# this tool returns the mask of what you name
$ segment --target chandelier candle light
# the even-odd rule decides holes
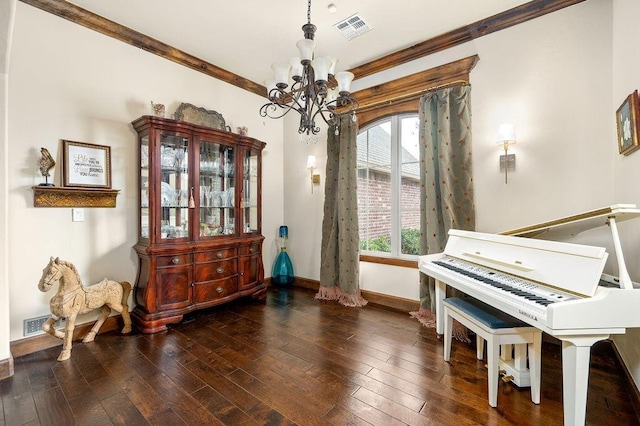
[[[311,0],[308,0],[307,23],[302,28],[305,38],[297,42],[300,57],[294,57],[288,62],[279,62],[272,65],[275,78],[265,81],[269,102],[260,108],[260,116],[279,119],[293,109],[300,114],[299,134],[315,135],[321,130],[316,124],[316,119],[318,115],[329,125],[336,125],[338,117],[350,114],[355,123],[356,119],[355,112],[359,105],[357,100],[350,95],[350,84],[354,77],[353,73],[346,71],[339,72],[334,74],[337,61],[334,57],[314,58],[315,43],[314,38],[316,26],[311,23]],[[289,73],[293,82],[289,91],[285,91],[289,86]]]

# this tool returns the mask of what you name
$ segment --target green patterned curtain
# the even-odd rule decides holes
[[[429,254],[443,252],[446,244],[448,231],[452,229],[475,230],[475,212],[472,169],[472,157],[470,84],[430,91],[420,99],[419,110],[419,119],[421,194],[421,215],[420,254]],[[420,311],[410,313],[428,327],[435,327],[435,280],[421,273],[420,278]]]
[[[322,229],[320,287],[315,299],[328,300],[336,300],[343,305],[357,307],[366,305],[367,301],[361,297],[359,285],[359,234],[357,210],[357,147],[356,140],[358,129],[357,124],[349,116],[340,118],[336,126],[331,125],[328,131],[326,176],[324,210]],[[337,125],[340,133],[335,135]]]

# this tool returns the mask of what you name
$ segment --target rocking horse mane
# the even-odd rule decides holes
[[[74,273],[78,283],[82,286],[82,283],[80,275],[76,268],[71,262],[59,259],[58,258],[58,263],[62,264],[62,265],[66,266]]]

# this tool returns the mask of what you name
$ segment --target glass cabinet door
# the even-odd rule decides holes
[[[139,154],[140,162],[140,183],[139,181],[140,195],[139,203],[140,209],[140,222],[139,227],[140,237],[145,238],[149,238],[149,169],[149,139],[147,135],[140,138]]]
[[[199,154],[199,186],[198,190],[199,196],[199,237],[211,237],[235,234],[235,152],[233,147],[213,142],[200,141]]]
[[[259,232],[259,226],[258,219],[259,215],[258,205],[259,207],[259,183],[258,179],[259,173],[259,152],[255,150],[244,150],[243,160],[241,212],[243,224],[242,232],[246,233]]]
[[[158,198],[155,202],[160,204],[160,240],[167,240],[181,238],[187,238],[189,234],[189,199],[191,192],[189,184],[189,164],[188,157],[189,139],[184,137],[170,134],[162,133],[160,143],[160,188],[156,189]]]

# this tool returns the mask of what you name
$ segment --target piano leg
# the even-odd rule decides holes
[[[591,346],[597,342],[608,338],[608,335],[565,336],[555,336],[562,341],[563,388],[563,399],[564,425],[576,425],[584,426],[586,417],[586,409],[589,369],[590,355]]]

